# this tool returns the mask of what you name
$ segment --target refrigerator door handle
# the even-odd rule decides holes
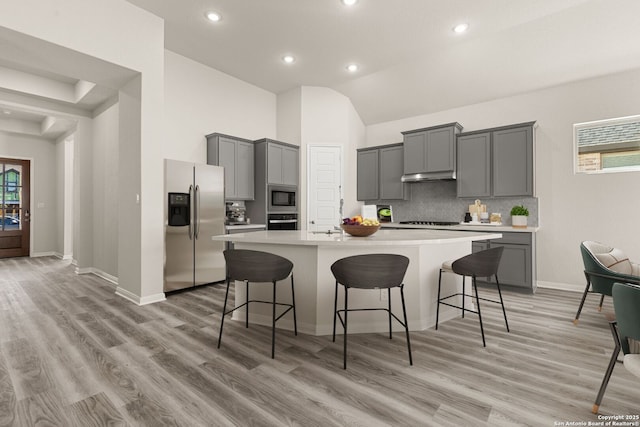
[[[199,213],[200,205],[200,189],[199,185],[196,185],[195,188],[196,206],[195,204],[195,215],[194,222],[195,220],[194,231],[194,236],[196,240],[199,238],[200,222],[200,211]]]
[[[190,213],[189,230],[188,228],[189,234],[189,239],[193,241],[194,235],[194,213],[195,209],[194,203],[195,197],[194,190],[194,186],[190,184],[189,189],[189,197],[191,202],[190,203],[193,208],[194,208]]]

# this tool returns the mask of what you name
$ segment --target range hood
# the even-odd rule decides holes
[[[435,180],[456,180],[456,175],[455,171],[442,171],[440,172],[426,172],[422,173],[406,174],[401,177],[401,181],[410,183],[411,182],[434,181]]]

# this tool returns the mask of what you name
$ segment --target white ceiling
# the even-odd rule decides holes
[[[614,72],[640,67],[640,26],[636,22],[640,12],[640,0],[363,0],[348,9],[338,0],[127,0],[165,19],[165,48],[278,94],[301,85],[330,87],[349,97],[365,123],[370,124],[437,111]],[[222,15],[222,20],[215,24],[205,20],[204,13],[213,9]],[[464,35],[453,34],[452,26],[467,21],[471,29]],[[345,66],[350,62],[358,63],[362,69],[354,74],[347,73]],[[281,59],[287,53],[298,58],[292,66],[283,64]]]
[[[640,12],[640,0],[363,0],[348,9],[338,0],[127,0],[165,19],[165,48],[277,94],[302,85],[330,87],[349,97],[366,125],[443,110],[578,80],[640,67],[640,26],[636,22]],[[90,116],[97,107],[117,95],[117,88],[136,73],[93,58],[85,58],[44,41],[31,38],[0,28],[0,131],[30,134],[54,140],[76,125],[69,117],[77,114]],[[468,22],[471,29],[464,35],[453,34],[452,27],[459,22]],[[210,9],[222,13],[223,19],[215,25],[203,16]],[[286,54],[295,55],[296,63],[286,66],[280,59]],[[344,68],[351,62],[357,63],[361,69],[353,75]],[[53,56],[59,66],[52,70]]]

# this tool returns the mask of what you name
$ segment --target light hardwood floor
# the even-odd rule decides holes
[[[222,349],[215,349],[224,290],[220,284],[170,296],[166,302],[139,307],[115,295],[111,284],[93,275],[76,276],[70,263],[50,257],[0,260],[0,426],[117,426],[122,425],[231,426],[266,425],[335,426],[481,426],[554,426],[556,422],[599,420],[590,411],[610,355],[612,342],[605,317],[596,311],[597,297],[588,298],[578,327],[571,323],[581,295],[564,291],[539,289],[535,296],[504,292],[511,333],[506,333],[499,306],[483,304],[487,348],[482,347],[477,319],[473,315],[443,323],[439,329],[411,333],[414,366],[408,366],[404,334],[396,333],[393,340],[378,334],[350,335],[349,370],[342,370],[341,337],[333,344],[330,337],[295,336],[286,330],[277,333],[276,360],[270,359],[270,330],[256,325],[247,329],[233,321],[226,321]],[[640,415],[640,386],[618,363],[600,408],[603,415]],[[605,310],[611,310],[611,301],[605,301]]]

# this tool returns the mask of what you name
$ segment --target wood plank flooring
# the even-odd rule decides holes
[[[605,316],[596,311],[598,297],[588,298],[578,327],[571,323],[581,296],[577,293],[540,288],[535,296],[504,292],[511,333],[506,332],[499,305],[483,304],[487,348],[482,347],[477,317],[470,315],[441,324],[440,329],[411,333],[414,366],[408,366],[405,340],[400,332],[391,341],[383,334],[350,335],[348,370],[342,370],[342,339],[332,344],[330,336],[316,337],[277,331],[276,360],[270,358],[270,329],[256,325],[248,329],[234,321],[226,322],[221,350],[215,348],[225,290],[219,285],[202,287],[193,291],[172,295],[165,302],[139,307],[115,295],[111,284],[93,275],[78,276],[68,262],[48,257],[0,260],[0,426],[322,426],[554,426],[556,422],[598,422],[598,417],[590,412],[613,346]],[[640,383],[618,363],[601,406],[602,415],[640,415]],[[613,310],[608,298],[604,310]]]

